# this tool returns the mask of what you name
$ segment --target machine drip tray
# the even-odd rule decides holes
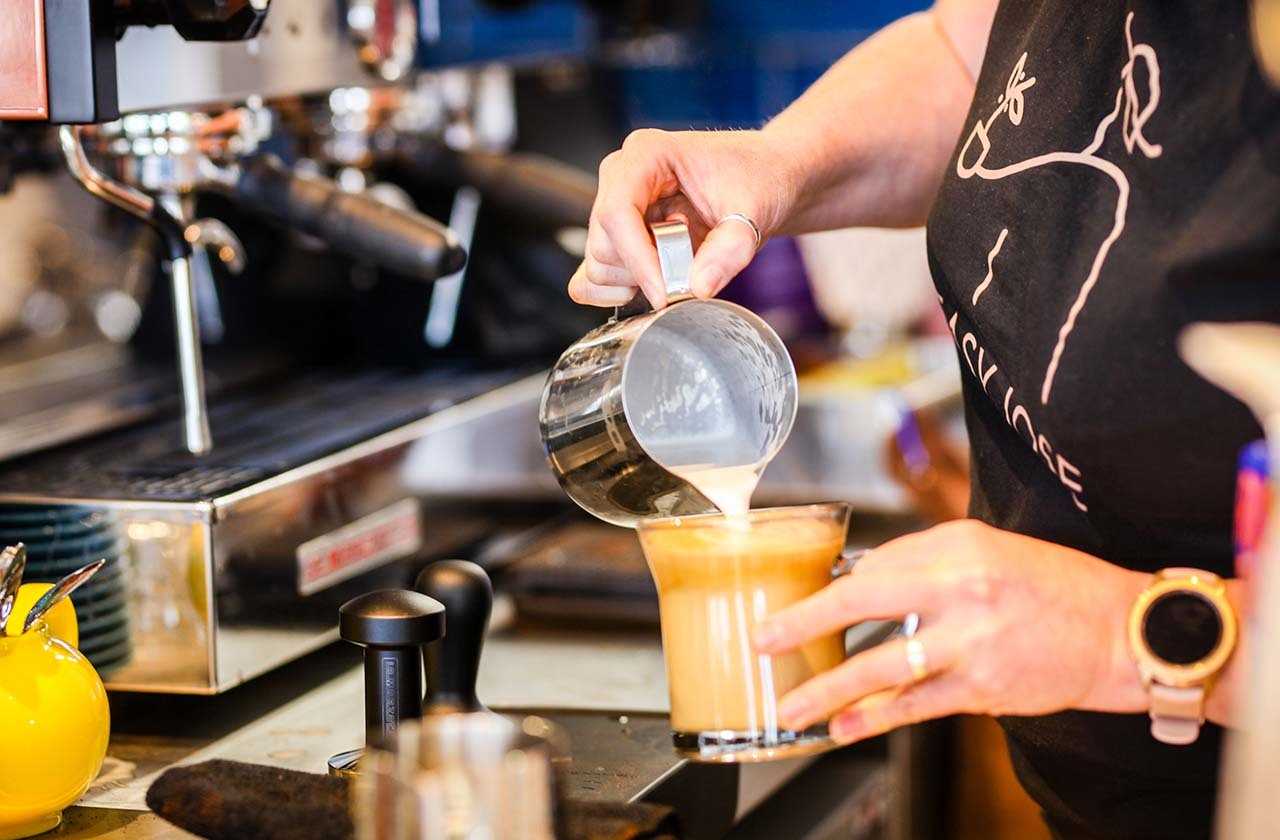
[[[209,410],[215,449],[206,456],[193,456],[184,449],[178,420],[173,418],[91,438],[17,460],[0,468],[0,487],[7,493],[50,497],[157,502],[199,502],[242,489],[506,385],[531,372],[527,370],[486,370],[458,365],[419,372],[385,370],[311,371],[287,381],[273,383],[212,401]]]

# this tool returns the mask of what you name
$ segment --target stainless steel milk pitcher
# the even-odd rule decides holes
[[[787,439],[796,415],[798,386],[794,365],[781,339],[762,319],[741,306],[721,300],[698,300],[690,293],[689,270],[694,254],[686,225],[671,221],[652,226],[670,306],[661,310],[612,320],[589,333],[565,351],[549,374],[540,405],[540,427],[550,464],[564,490],[580,506],[602,520],[629,527],[644,518],[715,512],[712,502],[669,469],[682,466],[725,467],[767,463]]]

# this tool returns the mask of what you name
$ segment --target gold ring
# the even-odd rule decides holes
[[[762,244],[762,235],[759,226],[746,214],[736,212],[725,215],[717,222],[717,226],[728,221],[735,221],[747,225],[751,230],[755,239],[755,247],[758,251]]]
[[[907,638],[905,645],[906,658],[914,681],[918,682],[929,676],[928,659],[923,644],[918,638]]]

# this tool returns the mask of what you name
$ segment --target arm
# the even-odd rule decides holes
[[[799,194],[782,229],[790,234],[850,226],[911,226],[923,224],[963,125],[997,3],[942,0],[930,10],[904,18],[867,40],[837,63],[800,98],[762,130],[767,143],[790,151],[798,168],[793,177]]]
[[[915,611],[922,617],[917,637],[926,653],[928,678],[917,681],[908,664],[904,640],[889,642],[858,654],[842,665],[803,684],[784,697],[778,713],[785,726],[796,729],[829,718],[834,739],[846,742],[863,739],[909,723],[960,713],[1003,715],[1041,715],[1071,709],[1121,713],[1148,712],[1148,695],[1128,646],[1127,623],[1130,608],[1151,575],[1123,569],[1073,549],[962,520],[894,540],[868,554],[853,572],[816,595],[779,612],[755,629],[754,642],[763,653],[790,650],[803,642],[871,618],[896,618]],[[1241,621],[1238,647],[1207,696],[1206,715],[1213,722],[1230,726],[1247,659],[1249,627]],[[1238,582],[1230,581],[1228,595],[1240,616],[1242,590]]]
[[[750,261],[755,249],[754,236],[745,224],[717,224],[727,213],[745,213],[758,224],[764,237],[851,225],[911,225],[923,223],[963,123],[997,0],[940,0],[931,10],[901,19],[858,46],[834,66],[795,103],[760,131],[689,132],[637,131],[601,163],[600,184],[589,228],[586,258],[570,284],[570,294],[580,302],[613,307],[629,300],[638,285],[656,307],[666,303],[657,259],[645,222],[679,215],[689,223],[697,247],[692,279],[695,292],[706,298],[716,293]]]

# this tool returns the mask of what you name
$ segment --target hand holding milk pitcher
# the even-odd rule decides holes
[[[835,634],[783,655],[756,654],[750,643],[750,628],[769,615],[817,592],[849,564],[841,559],[850,513],[848,504],[827,504],[749,511],[749,500],[762,472],[787,439],[796,415],[798,385],[793,363],[777,333],[750,311],[726,301],[693,299],[687,280],[693,252],[685,224],[670,221],[652,227],[670,305],[656,312],[614,318],[566,350],[552,370],[541,401],[540,424],[550,463],[565,491],[582,507],[602,520],[636,529],[658,590],[676,748],[695,760],[735,762],[788,757],[831,747],[824,724],[797,733],[778,726],[777,702],[785,693],[845,660],[844,634]]]

